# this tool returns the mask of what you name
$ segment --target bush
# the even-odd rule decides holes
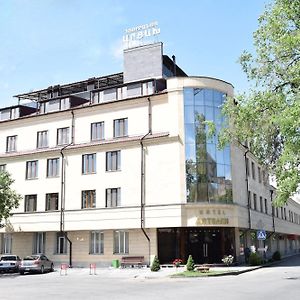
[[[278,261],[281,260],[281,255],[279,251],[275,251],[272,256],[272,258],[274,261]]]
[[[261,264],[262,263],[261,258],[257,253],[251,253],[249,259],[249,265],[253,266],[257,266]]]
[[[187,271],[194,271],[195,266],[194,261],[191,255],[189,255],[186,266]]]
[[[151,266],[151,270],[152,272],[156,272],[160,270],[160,264],[158,259],[157,256],[155,256]]]

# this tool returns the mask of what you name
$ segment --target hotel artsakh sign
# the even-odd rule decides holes
[[[196,224],[197,225],[228,225],[229,223],[229,219],[226,217],[225,210],[221,209],[203,209],[199,210],[199,217],[197,217]]]

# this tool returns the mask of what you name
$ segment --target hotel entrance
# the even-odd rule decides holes
[[[210,227],[208,228],[191,227],[187,228],[164,228],[158,229],[158,256],[161,263],[170,264],[174,259],[178,258],[182,259],[186,262],[189,255],[191,254],[196,264],[211,263],[220,263],[224,255],[234,255],[235,251],[234,246],[234,232],[233,228],[220,228]]]

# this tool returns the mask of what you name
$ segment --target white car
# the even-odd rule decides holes
[[[10,271],[17,272],[19,271],[19,267],[21,263],[21,260],[19,256],[15,255],[2,255],[0,259],[0,272],[8,272]]]

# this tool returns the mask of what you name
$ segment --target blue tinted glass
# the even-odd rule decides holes
[[[197,115],[204,116],[205,115],[205,111],[204,106],[198,106],[200,105],[196,106],[195,107],[195,114]]]
[[[224,164],[224,154],[223,150],[219,150],[217,149],[216,153],[217,151],[217,163],[220,164]]]
[[[195,142],[195,131],[194,124],[185,124],[185,142],[191,144]]]
[[[216,145],[214,144],[207,144],[207,161],[210,162],[215,162],[216,160]]]
[[[217,164],[217,177],[221,179],[225,178],[225,166],[222,164]]]
[[[185,114],[185,123],[194,123],[194,106],[185,106],[184,110]]]
[[[195,105],[204,105],[204,90],[202,89],[195,89],[194,95],[195,99]]]
[[[205,104],[207,106],[213,106],[213,90],[207,89],[204,90]]]
[[[187,88],[185,89],[184,90],[184,104],[187,105],[194,105],[194,90],[191,88]]]
[[[223,151],[224,151],[224,163],[229,165],[231,164],[230,151],[230,147],[228,146],[226,146]]]
[[[229,165],[225,165],[225,179],[227,180],[231,180],[232,179],[231,174],[231,166]]]
[[[196,161],[199,162],[205,162],[206,160],[206,144],[198,144],[197,142],[196,147]]]
[[[223,94],[217,91],[214,91],[214,106],[216,107],[220,107],[222,104],[223,98]]]
[[[213,107],[207,106],[205,108],[205,119],[210,121],[214,121],[214,114],[213,110],[214,111]]]
[[[190,160],[194,162],[196,162],[196,157],[195,144],[187,144],[185,145],[186,157],[185,155],[186,159],[186,160]]]

